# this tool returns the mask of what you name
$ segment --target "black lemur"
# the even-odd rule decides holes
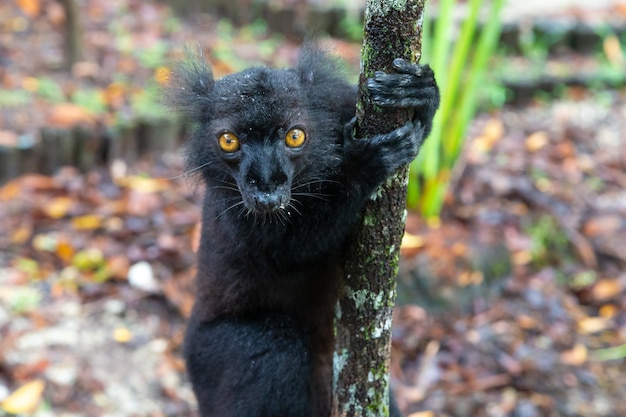
[[[303,48],[296,68],[279,70],[257,66],[215,81],[208,65],[200,58],[191,58],[172,79],[170,94],[176,109],[193,121],[194,128],[187,149],[187,168],[198,173],[206,188],[203,206],[201,237],[198,258],[196,300],[186,334],[183,353],[202,417],[326,417],[330,415],[333,336],[332,318],[342,271],[342,258],[347,239],[356,226],[365,203],[378,185],[397,169],[413,160],[431,129],[432,120],[440,100],[432,69],[395,59],[393,74],[378,73],[366,85],[378,105],[413,108],[414,118],[393,132],[363,139],[353,138],[356,89],[342,79],[335,60],[313,46]]]

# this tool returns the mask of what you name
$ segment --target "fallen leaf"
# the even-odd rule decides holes
[[[155,193],[167,189],[170,185],[165,181],[160,179],[156,179],[137,176],[130,176],[119,179],[119,185],[124,186],[133,190],[148,194],[151,193]]]
[[[37,174],[27,174],[16,180],[20,186],[31,189],[35,191],[49,191],[57,188],[54,178],[48,176]]]
[[[128,282],[134,287],[147,292],[157,292],[160,290],[160,286],[156,279],[151,265],[148,262],[142,261],[132,265],[128,272]]]
[[[39,0],[17,0],[17,4],[21,10],[27,17],[32,18],[37,17],[40,13],[41,9],[41,5]]]
[[[625,60],[624,55],[620,41],[618,37],[615,34],[607,36],[604,40],[603,45],[603,49],[606,56],[611,63],[615,65],[623,65]]]
[[[532,153],[536,152],[545,146],[549,141],[547,133],[543,131],[539,131],[532,134],[526,138],[525,145],[527,151]]]
[[[50,203],[43,208],[44,213],[49,217],[55,219],[59,219],[65,217],[73,206],[74,202],[71,198],[67,197],[58,197],[53,199]]]
[[[496,143],[503,137],[504,132],[504,128],[501,120],[495,118],[488,121],[483,130],[482,134],[475,138],[470,144],[470,152],[476,154],[484,154],[491,150]]]
[[[13,232],[12,230],[10,239],[12,244],[17,245],[23,245],[30,237],[32,233],[32,226],[24,226],[17,227]]]
[[[2,402],[1,407],[4,411],[10,414],[30,414],[34,413],[40,403],[45,386],[45,382],[39,379],[27,383],[21,386]]]
[[[465,287],[471,285],[480,285],[483,281],[484,277],[481,271],[464,271],[459,274],[457,281],[457,284],[462,287]]]
[[[519,250],[521,251],[516,251],[512,253],[512,260],[513,264],[518,265],[525,265],[529,264],[532,260],[532,255],[530,251],[526,250]]]
[[[165,67],[158,67],[155,71],[154,76],[155,80],[160,84],[163,85],[167,85],[170,79],[171,75],[171,71],[169,68]]]
[[[595,284],[591,290],[591,294],[594,300],[599,301],[605,301],[616,297],[623,291],[624,287],[621,281],[614,279],[602,279]]]
[[[8,201],[13,199],[20,195],[22,189],[20,185],[18,180],[14,180],[3,186],[0,190],[0,201]]]
[[[70,262],[73,257],[75,252],[73,247],[68,241],[64,239],[60,239],[57,243],[56,248],[56,253],[59,258],[65,262]]]
[[[420,236],[405,232],[405,233],[402,239],[401,248],[404,249],[415,249],[423,247],[425,243],[424,238]]]
[[[119,327],[113,330],[113,338],[116,342],[121,343],[127,343],[131,341],[133,337],[133,336],[132,332],[128,329],[123,327]]]
[[[599,316],[605,318],[609,319],[615,317],[620,311],[615,305],[611,304],[608,304],[601,306],[598,312]]]
[[[99,249],[93,248],[88,249],[76,253],[72,259],[72,265],[76,267],[79,271],[87,271],[96,270],[102,267],[105,261],[103,253]]]
[[[83,123],[91,124],[94,120],[93,115],[86,109],[75,104],[69,103],[61,103],[63,104],[58,104],[52,107],[48,115],[48,122],[51,126],[64,128],[68,128]]]
[[[600,215],[588,220],[583,227],[583,233],[587,236],[592,237],[600,235],[610,234],[614,232],[620,228],[623,222],[622,216],[615,214],[609,214],[605,215]]]
[[[127,88],[124,83],[120,82],[113,82],[106,87],[103,92],[104,101],[110,106],[114,108],[119,108],[124,105]]]
[[[611,326],[610,321],[602,317],[585,317],[578,321],[578,332],[585,334],[591,334],[600,332],[607,329]]]
[[[15,132],[4,130],[0,130],[0,146],[11,147],[13,147],[17,145],[18,141],[18,136]]]
[[[41,252],[51,252],[55,251],[57,244],[57,238],[52,234],[38,234],[34,236],[32,244],[34,249]]]
[[[21,83],[23,89],[30,92],[35,92],[38,90],[39,86],[39,81],[37,78],[33,77],[24,77]]]
[[[419,412],[413,413],[408,416],[409,417],[436,417],[436,414],[432,411],[421,411]]]
[[[92,214],[76,217],[72,219],[72,227],[76,230],[94,230],[100,228],[102,225],[102,220],[100,216]]]
[[[579,343],[575,345],[572,349],[566,351],[561,354],[561,362],[568,365],[577,366],[581,366],[587,361],[588,357],[588,351],[585,345]]]
[[[128,276],[130,266],[130,262],[128,258],[124,253],[120,255],[114,255],[107,258],[106,264],[106,268],[109,273],[113,278],[124,279]]]

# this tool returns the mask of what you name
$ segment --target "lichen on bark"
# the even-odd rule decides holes
[[[389,410],[388,388],[389,378],[388,370],[392,311],[395,298],[395,279],[398,270],[399,250],[404,229],[406,189],[408,169],[404,168],[385,183],[368,202],[363,218],[363,223],[350,244],[344,268],[343,296],[338,303],[335,329],[336,345],[333,384],[333,417],[355,416],[378,417],[388,416]],[[366,17],[359,89],[357,137],[366,137],[391,131],[400,126],[412,116],[409,111],[385,109],[372,105],[364,82],[378,70],[391,72],[393,59],[400,57],[415,63],[421,48],[421,25],[425,0],[367,0]]]

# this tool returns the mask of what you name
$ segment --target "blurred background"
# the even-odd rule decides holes
[[[407,231],[403,243],[392,344],[392,383],[405,414],[414,417],[546,417],[626,416],[626,45],[626,2],[614,0],[507,0],[427,0],[422,59],[434,68],[444,97],[432,135],[412,167],[409,188]],[[181,152],[187,127],[161,104],[160,90],[188,46],[202,50],[217,78],[253,65],[291,66],[304,36],[316,32],[326,48],[342,58],[347,78],[357,83],[364,2],[313,0],[170,0],[3,0],[0,4],[0,416],[195,416],[195,405],[180,356],[184,323],[192,302],[201,190],[184,176]]]

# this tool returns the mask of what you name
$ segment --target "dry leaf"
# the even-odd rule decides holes
[[[515,265],[525,265],[529,264],[532,260],[532,255],[530,251],[526,250],[519,250],[521,251],[516,251],[512,253],[512,263]]]
[[[562,363],[574,366],[579,366],[583,364],[587,361],[588,357],[588,351],[585,345],[579,343],[574,346],[571,350],[566,351],[561,354],[561,361]]]
[[[57,242],[56,251],[57,256],[62,260],[66,262],[70,262],[75,254],[75,250],[70,243],[63,239],[62,239]]]
[[[7,201],[15,198],[20,195],[22,188],[18,180],[14,180],[3,186],[0,190],[0,201]]]
[[[163,85],[167,85],[169,81],[171,74],[171,70],[168,68],[163,66],[161,67],[156,68],[154,75],[155,80],[160,84]]]
[[[41,9],[41,5],[39,0],[17,0],[17,4],[21,10],[27,17],[32,18],[37,17],[40,13]]]
[[[436,417],[436,414],[432,411],[421,411],[419,412],[413,413],[408,416],[409,417]]]
[[[48,116],[48,121],[52,126],[66,128],[71,127],[83,123],[92,123],[94,120],[93,115],[86,109],[75,104],[69,103],[61,103],[63,104],[58,104],[52,107]]]
[[[605,318],[609,319],[615,317],[620,311],[615,305],[611,304],[608,304],[601,306],[598,312],[599,316]]]
[[[49,191],[57,187],[54,178],[48,176],[37,174],[26,174],[17,180],[22,187],[27,188],[33,189],[35,191]]]
[[[100,228],[102,225],[102,220],[100,216],[91,214],[90,215],[86,215],[78,217],[72,219],[72,227],[76,230],[92,230]]]
[[[21,226],[11,232],[10,240],[12,244],[19,245],[23,245],[30,237],[32,233],[32,228],[29,224],[29,226]]]
[[[602,317],[586,317],[578,321],[578,332],[585,334],[591,334],[600,332],[610,327],[611,325],[610,321]]]
[[[470,149],[472,153],[479,154],[487,153],[503,136],[504,132],[504,128],[501,120],[497,119],[490,119],[485,126],[481,135],[476,138],[471,142]]]
[[[0,130],[0,146],[10,147],[14,147],[17,145],[18,141],[18,136],[15,132],[4,130]]]
[[[59,219],[65,217],[73,206],[74,202],[71,198],[67,197],[58,197],[53,199],[50,203],[43,208],[44,213],[49,217],[55,219]]]
[[[114,255],[107,258],[106,263],[106,268],[110,275],[115,278],[122,279],[126,279],[130,266],[130,261],[126,255]]]
[[[24,77],[22,80],[21,84],[23,89],[30,92],[35,92],[38,90],[39,86],[39,81],[37,78],[33,77]]]
[[[528,330],[533,329],[535,329],[539,327],[537,320],[536,320],[532,317],[528,315],[522,314],[517,317],[517,322],[521,328]]]
[[[127,343],[131,341],[133,337],[133,336],[132,332],[128,329],[126,328],[120,327],[115,329],[114,328],[113,337],[113,338],[116,342],[121,343]]]
[[[526,149],[528,152],[535,153],[546,145],[549,141],[547,133],[542,131],[534,133],[527,137],[525,144]]]
[[[583,233],[587,236],[592,237],[600,235],[610,234],[614,232],[620,228],[623,222],[622,217],[616,214],[610,214],[606,215],[601,215],[593,218],[589,220],[584,224],[583,229]]]
[[[37,408],[41,400],[45,385],[44,381],[39,379],[27,383],[21,386],[2,402],[1,407],[4,411],[10,414],[32,414]]]
[[[122,178],[118,181],[120,185],[130,188],[130,189],[144,193],[155,193],[166,189],[170,186],[166,181],[159,179],[155,179],[137,176],[131,176]]]
[[[420,236],[405,232],[402,239],[401,248],[404,249],[415,249],[423,247],[425,243],[424,238]]]
[[[471,285],[480,285],[483,281],[484,277],[481,271],[464,271],[459,274],[457,280],[457,284],[462,287],[465,287]]]
[[[623,285],[621,281],[613,279],[602,279],[595,284],[591,290],[591,294],[594,300],[599,301],[605,301],[614,298],[620,294],[623,289]]]
[[[611,35],[606,37],[603,43],[603,49],[606,56],[611,63],[615,65],[623,65],[625,60],[624,57],[624,53],[622,49],[620,41],[618,37],[614,35]]]
[[[127,91],[127,87],[123,83],[119,82],[113,82],[107,86],[103,92],[104,100],[107,104],[113,108],[119,108],[124,105],[125,101],[125,96]]]

